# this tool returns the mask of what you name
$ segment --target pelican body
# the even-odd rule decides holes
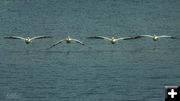
[[[72,38],[71,40],[70,36],[67,36],[69,37],[65,38],[66,43],[71,43],[72,42]]]
[[[32,41],[30,37],[28,37],[24,40],[26,44],[30,44]]]
[[[115,44],[117,41],[118,40],[113,37],[112,38],[111,41],[112,44]]]
[[[152,38],[154,42],[155,41],[158,41],[159,39],[159,37],[158,36],[154,34]]]

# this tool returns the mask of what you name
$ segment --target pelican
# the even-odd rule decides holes
[[[126,40],[135,39],[132,37],[124,37],[118,38],[112,37],[110,38],[102,36],[95,36],[93,37],[87,37],[90,39],[104,39],[109,41],[113,44],[114,44],[118,41],[122,40]]]
[[[58,41],[54,44],[48,48],[46,49],[49,49],[63,42],[63,41],[67,43],[68,44],[72,43],[73,42],[80,43],[78,44],[85,45],[84,43],[76,39],[72,38],[69,36],[67,36],[67,37],[59,41]]]
[[[3,38],[8,39],[18,39],[22,40],[27,44],[33,43],[32,42],[32,40],[37,39],[50,38],[52,38],[52,36],[40,36],[29,38],[31,37],[23,38],[25,37],[13,36],[8,36]]]
[[[134,37],[135,39],[139,38],[148,37],[153,39],[153,41],[157,41],[161,38],[165,38],[178,39],[178,38],[172,36],[162,35],[159,36],[154,34],[155,35],[141,35]]]

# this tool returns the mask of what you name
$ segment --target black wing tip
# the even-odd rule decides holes
[[[49,47],[45,49],[48,50],[49,50],[54,47],[52,46]]]
[[[132,37],[135,39],[142,38],[144,36],[134,36],[136,37]]]
[[[105,39],[98,36],[94,36],[92,37],[86,37],[89,39]]]
[[[127,38],[123,39],[123,40],[127,40],[136,39],[135,37],[131,37]]]
[[[171,37],[171,39],[180,39],[180,38],[176,37]]]
[[[53,36],[45,36],[48,38],[53,38]]]
[[[53,38],[53,36],[42,36],[42,38]],[[40,35],[40,37],[41,37],[41,36]]]

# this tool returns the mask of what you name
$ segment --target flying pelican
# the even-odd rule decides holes
[[[13,36],[8,36],[3,38],[8,39],[18,39],[22,40],[27,44],[29,44],[33,41],[31,40],[37,39],[50,38],[52,38],[52,36],[40,36],[29,38],[31,37],[23,38],[25,37]]]
[[[153,39],[153,41],[157,41],[161,38],[165,38],[178,39],[178,38],[172,36],[162,35],[159,36],[154,34],[155,35],[141,35],[134,37],[135,39],[139,38],[148,37]]]
[[[86,45],[84,43],[76,39],[74,39],[69,36],[67,36],[67,37],[57,42],[48,48],[46,49],[49,49],[63,42],[64,41],[68,44],[74,42],[78,43],[82,45]]]
[[[117,41],[122,40],[126,40],[135,39],[132,37],[123,37],[119,38],[111,37],[111,38],[100,36],[95,36],[93,37],[87,37],[90,39],[104,39],[109,41],[113,44],[115,44]]]

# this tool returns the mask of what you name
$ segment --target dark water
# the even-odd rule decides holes
[[[180,40],[163,39],[157,42],[154,42],[149,39],[144,39],[128,41],[122,41],[117,44],[113,45],[105,41],[95,40],[87,40],[86,37],[95,35],[116,36],[133,36],[141,34],[151,34],[156,33],[176,36],[180,36],[180,0],[1,0],[0,3],[0,85],[0,100],[3,101],[164,101],[164,86],[169,85],[180,85],[180,49]],[[53,39],[35,40],[32,44],[28,45],[18,40],[6,40],[1,37],[9,35],[29,36],[46,35],[51,35],[55,37]],[[88,47],[77,44],[62,44],[50,50],[43,50],[55,42],[67,36],[68,35],[77,38],[85,42]]]

